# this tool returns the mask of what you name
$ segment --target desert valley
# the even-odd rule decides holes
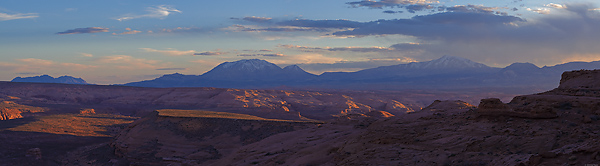
[[[478,88],[455,91],[439,88],[403,90],[390,90],[372,89],[368,90],[328,89],[316,86],[311,89],[290,85],[259,89],[242,89],[199,87],[139,87],[119,85],[90,85],[81,80],[71,79],[67,76],[55,79],[48,76],[17,78],[11,82],[0,82],[0,94],[2,99],[0,139],[3,143],[0,153],[4,165],[564,165],[579,165],[600,162],[599,122],[600,118],[600,70],[576,70],[562,73],[558,87],[541,93],[520,95],[500,90],[499,86],[487,87],[488,93]],[[232,68],[243,73],[234,80],[238,83],[247,78],[242,75],[266,78],[271,74],[252,64],[254,61],[238,61]],[[35,83],[39,78],[49,80],[66,80],[71,84],[57,83]],[[184,82],[191,79],[169,79],[173,82]],[[221,79],[227,85],[228,79]],[[247,69],[253,65],[255,70]]]
[[[600,0],[490,0],[359,0],[327,1],[319,0],[201,1],[128,0],[78,1],[0,0],[0,166],[490,166],[600,166],[600,23]]]

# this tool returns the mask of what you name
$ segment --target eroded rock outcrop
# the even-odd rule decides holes
[[[489,116],[506,116],[526,118],[556,118],[558,115],[555,109],[539,102],[523,104],[518,104],[518,97],[512,100],[515,101],[508,104],[503,103],[501,100],[496,98],[482,99],[478,107],[477,111],[480,115]]]
[[[504,104],[498,99],[482,99],[477,111],[480,115],[501,116],[507,116],[527,118],[555,118],[559,116],[565,116],[569,117],[576,116],[581,116],[579,121],[585,121],[590,122],[590,115],[600,115],[600,70],[577,70],[579,71],[563,72],[559,87],[549,91],[537,94],[519,96],[515,97],[508,103]]]
[[[45,108],[36,107],[24,105],[19,104],[12,101],[4,101],[0,100],[0,120],[8,120],[12,119],[23,118],[22,113],[31,113],[44,112]]]

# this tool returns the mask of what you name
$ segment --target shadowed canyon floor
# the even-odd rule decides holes
[[[600,89],[596,77],[600,78],[600,71],[575,71],[564,73],[559,88],[538,94],[517,96],[507,103],[491,98],[482,99],[477,106],[458,100],[448,100],[449,96],[420,93],[414,94],[416,99],[390,92],[379,93],[350,91],[338,92],[221,89],[215,88],[143,88],[107,86],[47,84],[4,84],[0,86],[0,96],[4,100],[5,115],[18,111],[21,117],[0,121],[0,133],[2,165],[566,165],[600,164]],[[428,96],[429,107],[419,103],[426,101],[424,96]]]

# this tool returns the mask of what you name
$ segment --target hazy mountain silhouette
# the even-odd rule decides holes
[[[304,83],[317,77],[316,75],[308,73],[296,65],[293,65],[283,68],[264,60],[254,59],[246,59],[233,62],[225,62],[217,66],[211,70],[201,75],[184,75],[177,73],[162,76],[153,80],[149,80],[124,84],[124,85],[129,86],[156,87],[210,87],[233,88],[265,88],[286,85],[299,85]]]
[[[176,73],[167,75],[151,80],[123,84],[129,86],[156,87],[209,87],[232,88],[272,88],[282,86],[319,88],[380,90],[391,89],[425,89],[429,88],[440,89],[475,88],[517,88],[526,89],[532,87],[541,90],[547,90],[557,86],[562,72],[567,71],[585,69],[595,69],[600,68],[600,61],[590,62],[573,62],[551,66],[545,66],[541,68],[531,63],[514,63],[504,68],[492,67],[463,58],[447,55],[438,59],[422,62],[384,66],[352,72],[326,72],[320,75],[316,75],[306,72],[297,65],[293,65],[282,68],[265,60],[253,59],[241,60],[233,62],[227,62],[220,64],[211,70],[201,75],[184,75]]]
[[[62,76],[55,78],[51,76],[47,75],[39,75],[41,76],[27,77],[17,77],[10,81],[13,82],[26,82],[45,83],[55,83],[74,84],[88,84],[86,81],[80,78],[76,78],[71,76]]]

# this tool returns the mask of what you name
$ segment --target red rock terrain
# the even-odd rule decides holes
[[[597,85],[600,71],[575,71],[564,73],[559,88],[543,93],[515,97],[507,104],[498,99],[482,99],[478,107],[469,104],[474,96],[494,96],[494,94],[474,95],[459,95],[443,92],[434,93],[422,92],[415,93],[395,92],[258,90],[206,88],[144,88],[112,86],[46,84],[0,82],[0,96],[4,102],[1,106],[11,111],[4,111],[3,116],[17,118],[0,121],[0,165],[565,165],[599,164],[600,160],[599,130],[600,89]],[[426,107],[422,104],[437,99],[441,99]],[[469,96],[467,102],[452,99]],[[127,127],[138,116],[144,116]]]
[[[600,71],[576,71],[564,73],[562,83],[576,84],[576,86],[561,85],[556,89],[543,93],[515,97],[510,103],[504,103],[497,99],[483,99],[477,108],[462,101],[437,101],[422,110],[400,116],[386,117],[370,117],[363,114],[347,114],[319,125],[298,127],[283,133],[256,130],[251,133],[263,137],[240,144],[235,142],[244,142],[242,131],[249,131],[250,126],[265,124],[275,128],[287,128],[283,124],[254,120],[252,125],[247,122],[242,126],[240,122],[223,124],[232,119],[204,119],[162,116],[158,114],[144,118],[122,132],[116,139],[114,145],[120,154],[131,162],[183,165],[580,165],[600,163],[600,111],[600,88],[577,82],[600,82],[595,76],[600,76]],[[186,131],[179,129],[188,126],[206,126],[206,124],[215,125],[207,132]],[[203,152],[200,159],[182,154],[193,154],[193,150],[209,149],[213,153]],[[156,136],[155,130],[168,130],[173,137],[163,136]],[[128,157],[146,151],[156,153],[144,153],[153,157],[151,161],[144,157]],[[216,148],[200,148],[208,145],[230,147],[223,151]],[[174,140],[185,141],[185,145]],[[207,133],[198,135],[189,135],[195,133]],[[134,150],[129,144],[136,144]],[[198,130],[206,131],[205,127]]]
[[[383,96],[375,94],[353,93],[352,94],[303,91],[266,90],[253,90],[206,88],[145,88],[113,86],[75,85],[22,83],[2,82],[0,86],[0,94],[20,97],[19,102],[28,104],[53,107],[60,106],[65,107],[69,106],[76,110],[71,113],[76,113],[80,110],[90,108],[99,113],[115,113],[140,116],[159,108],[208,109],[227,112],[250,114],[268,118],[289,119],[328,119],[349,114],[363,114],[373,111],[385,111],[395,115],[400,115],[420,109],[420,105],[415,103],[406,105],[391,96]]]

